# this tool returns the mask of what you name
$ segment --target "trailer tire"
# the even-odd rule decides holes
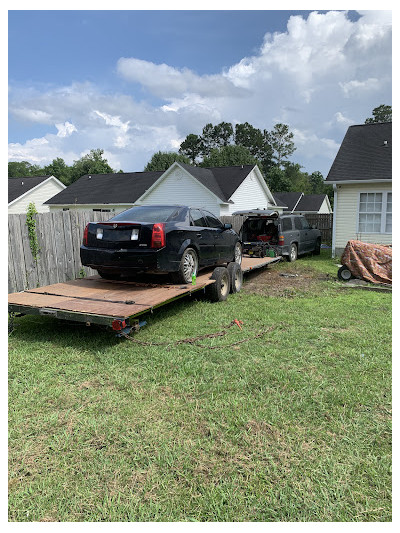
[[[347,268],[348,267],[344,265],[340,267],[338,271],[338,278],[340,281],[344,281],[346,282],[353,278],[354,277],[351,273],[351,271]]]
[[[230,293],[236,293],[240,292],[242,286],[243,280],[243,273],[239,264],[235,262],[228,263],[227,269],[229,273],[230,281]]]
[[[227,267],[218,267],[215,268],[211,277],[216,282],[207,286],[207,290],[206,292],[209,299],[214,302],[222,301],[226,300],[229,294],[230,290],[230,276]]]

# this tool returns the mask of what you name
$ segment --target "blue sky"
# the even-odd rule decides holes
[[[278,121],[287,124],[294,133],[297,150],[291,158],[310,172],[319,170],[326,175],[348,126],[363,122],[379,104],[391,104],[391,12],[237,11],[23,11],[9,11],[9,159],[15,161],[27,160],[43,166],[58,156],[70,164],[92,148],[103,148],[112,168],[140,172],[155,151],[176,151],[187,133],[199,133],[207,122],[249,122],[257,127],[270,130]]]

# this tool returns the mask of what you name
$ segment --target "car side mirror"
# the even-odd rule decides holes
[[[232,224],[228,223],[225,223],[223,227],[224,227],[225,230],[230,229],[232,228]]]

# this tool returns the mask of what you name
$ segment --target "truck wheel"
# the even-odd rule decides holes
[[[288,254],[287,259],[289,262],[293,262],[296,261],[298,256],[298,251],[297,246],[294,242],[290,247],[289,252],[289,256]]]
[[[198,269],[198,259],[196,251],[192,248],[189,247],[184,250],[180,263],[178,272],[172,273],[172,279],[175,283],[180,284],[180,283],[187,284],[192,282],[192,276],[194,273],[197,277]]]
[[[321,239],[318,238],[316,242],[315,248],[313,252],[313,255],[320,255],[321,249]]]
[[[338,279],[342,281],[348,281],[353,278],[353,276],[348,268],[344,265],[340,267],[338,271]]]
[[[230,293],[236,293],[240,292],[242,286],[243,280],[243,273],[239,264],[235,262],[228,263],[227,269],[229,274],[230,280]]]
[[[207,286],[207,294],[210,300],[215,302],[220,301],[224,301],[227,299],[230,289],[230,278],[229,273],[227,268],[223,267],[218,267],[214,269],[211,279],[215,280],[215,283],[211,284]]]

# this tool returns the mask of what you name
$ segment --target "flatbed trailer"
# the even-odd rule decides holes
[[[9,312],[14,315],[23,315],[30,314],[53,317],[58,319],[109,326],[119,334],[128,333],[132,330],[138,330],[144,323],[138,318],[145,313],[183,297],[204,290],[216,281],[211,278],[212,270],[198,275],[195,284],[182,285],[153,283],[135,281],[109,280],[103,279],[99,276],[93,276],[50,285],[15,293],[9,294],[8,299]],[[241,268],[244,274],[279,261],[280,257],[253,258],[243,257]]]

